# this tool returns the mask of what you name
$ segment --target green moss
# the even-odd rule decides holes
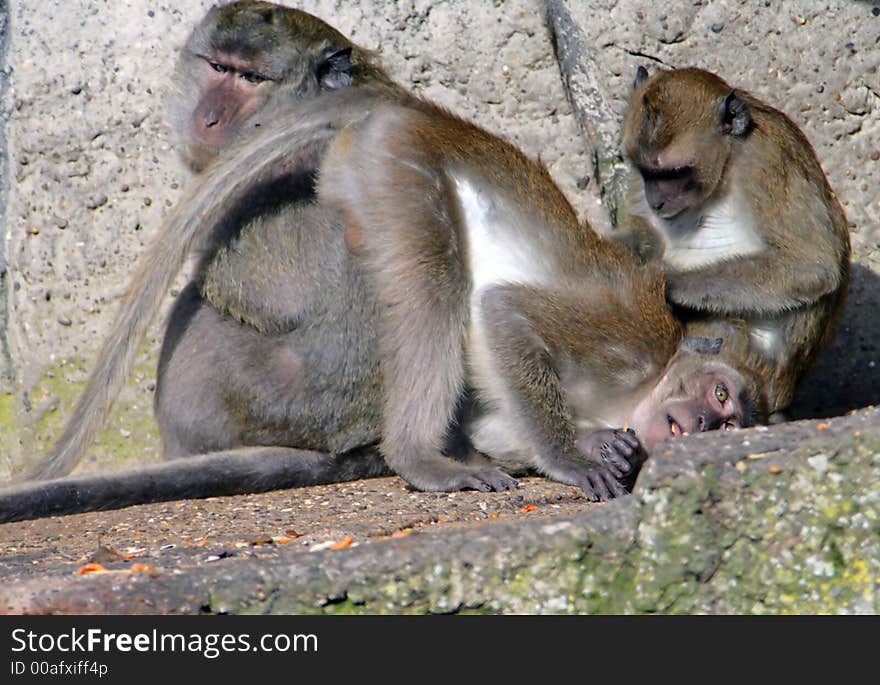
[[[667,483],[652,483],[643,495],[639,564],[638,608],[645,610],[655,603],[664,611],[720,611],[736,613],[823,613],[876,611],[880,553],[876,533],[876,501],[880,497],[874,445],[852,443],[833,450],[806,449],[788,455],[782,467],[769,468],[760,462],[742,463],[719,477],[723,469],[704,468],[684,491]],[[693,507],[702,497],[702,507]],[[728,516],[726,509],[739,515]]]
[[[79,468],[79,472],[99,472],[115,468],[124,463],[142,464],[161,460],[161,447],[152,409],[152,393],[143,387],[154,377],[155,364],[150,360],[142,360],[136,365],[129,381],[123,388],[109,416]],[[80,359],[61,361],[45,369],[43,375],[27,392],[28,411],[24,407],[24,396],[10,400],[4,395],[0,420],[4,426],[10,425],[17,435],[20,453],[18,459],[29,459],[46,452],[60,434],[65,419],[85,386],[83,370],[89,366]]]

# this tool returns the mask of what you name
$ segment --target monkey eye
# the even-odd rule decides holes
[[[739,427],[737,423],[732,421],[726,421],[722,424],[721,429],[725,431],[735,430]]]
[[[684,180],[690,179],[693,175],[693,166],[686,166],[666,168],[650,168],[639,165],[638,169],[644,180],[650,182]]]
[[[268,79],[262,75],[255,72],[241,72],[240,77],[246,81],[251,84],[256,85],[260,84],[264,82]]]
[[[727,388],[723,383],[719,383],[719,384],[715,386],[714,393],[715,397],[722,406],[729,398],[729,393]]]
[[[231,70],[229,67],[218,62],[214,60],[207,60],[211,68],[215,71],[219,73],[226,73]]]

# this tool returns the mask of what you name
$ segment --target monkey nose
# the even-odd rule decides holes
[[[206,128],[211,128],[217,125],[220,121],[221,117],[220,113],[216,110],[212,109],[205,113],[203,117],[203,122]]]

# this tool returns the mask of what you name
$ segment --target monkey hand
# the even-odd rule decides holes
[[[585,458],[579,485],[590,500],[605,500],[624,495],[631,489],[640,468],[646,457],[646,453],[632,428],[624,430],[616,429],[597,430],[577,440],[577,445]]]

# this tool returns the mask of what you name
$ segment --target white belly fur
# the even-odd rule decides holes
[[[529,218],[496,192],[486,191],[470,179],[452,175],[467,244],[468,267],[472,281],[468,350],[471,381],[489,412],[475,423],[472,438],[477,449],[503,461],[530,463],[532,459],[528,452],[528,441],[512,420],[506,399],[507,393],[500,385],[493,358],[489,351],[481,302],[482,296],[488,288],[501,284],[549,284],[556,267],[531,238]]]
[[[661,223],[666,245],[663,261],[674,268],[681,270],[694,270],[733,257],[750,255],[762,252],[766,246],[747,202],[739,200],[735,195],[729,194],[705,208],[700,217],[685,216],[668,221],[654,219]]]
[[[501,283],[517,283],[528,284],[544,282],[549,275],[549,269],[538,258],[537,247],[528,237],[528,230],[522,230],[523,217],[516,211],[509,208],[501,197],[480,191],[471,181],[454,178],[457,195],[465,224],[470,274],[473,282],[472,308],[478,305],[481,294],[488,287]]]

